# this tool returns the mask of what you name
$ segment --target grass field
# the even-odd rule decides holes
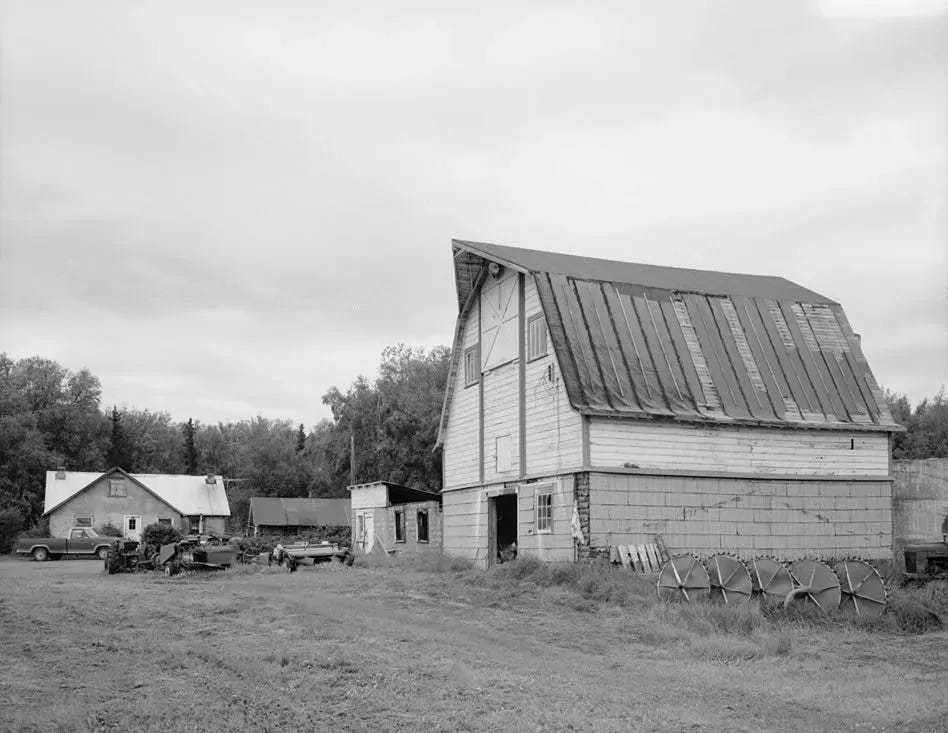
[[[900,613],[872,627],[835,619],[762,615],[755,605],[739,610],[657,603],[653,587],[623,571],[551,569],[523,562],[487,574],[442,561],[437,568],[407,565],[303,568],[293,575],[265,567],[172,578],[151,574],[107,576],[97,561],[36,562],[0,558],[0,730],[21,733],[67,731],[553,731],[705,730],[710,731],[858,730],[945,731],[948,725],[948,633],[898,634]]]

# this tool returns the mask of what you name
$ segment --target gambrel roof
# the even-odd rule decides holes
[[[464,316],[491,261],[534,278],[570,403],[583,414],[784,426],[898,431],[846,315],[837,302],[780,277],[737,274],[619,262],[489,244],[456,240],[452,242],[459,307]],[[445,430],[453,380],[446,391],[441,430]],[[451,374],[456,375],[460,333],[457,329]]]

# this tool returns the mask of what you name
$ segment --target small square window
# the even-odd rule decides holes
[[[464,351],[464,370],[465,386],[471,386],[480,382],[480,352],[479,345],[475,345]]]
[[[395,524],[395,542],[405,542],[405,532],[406,528],[405,519],[405,512],[402,510],[395,510],[394,514]]]
[[[129,531],[135,531],[137,528],[137,519],[134,517],[130,517],[127,521],[127,526]]]
[[[80,527],[93,527],[93,515],[76,515],[74,519],[75,526]]]
[[[527,324],[528,342],[527,353],[529,362],[547,355],[547,332],[543,315],[541,313],[533,316],[529,317]]]
[[[428,510],[421,510],[417,512],[417,541],[420,543],[426,543],[429,541],[428,520]]]
[[[124,479],[109,479],[109,490],[108,495],[111,497],[126,497],[126,488]]]
[[[553,505],[553,498],[551,490],[543,492],[538,492],[536,496],[536,531],[539,533],[548,533],[553,531],[553,515],[552,511]]]

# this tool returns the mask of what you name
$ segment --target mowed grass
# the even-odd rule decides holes
[[[0,560],[0,731],[274,731],[845,730],[944,731],[948,726],[948,702],[944,695],[948,654],[948,633],[933,630],[945,591],[940,585],[893,595],[894,606],[906,607],[870,625],[842,617],[780,612],[750,604],[736,608],[658,602],[652,580],[607,567],[552,566],[522,560],[485,573],[460,561],[359,562],[352,569],[329,565],[287,572],[256,566],[220,573],[167,578],[157,574],[107,576],[98,562]]]

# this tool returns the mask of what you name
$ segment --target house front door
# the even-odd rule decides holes
[[[123,528],[125,537],[138,541],[141,539],[141,531],[142,517],[139,515],[126,515],[124,518],[124,526]]]

